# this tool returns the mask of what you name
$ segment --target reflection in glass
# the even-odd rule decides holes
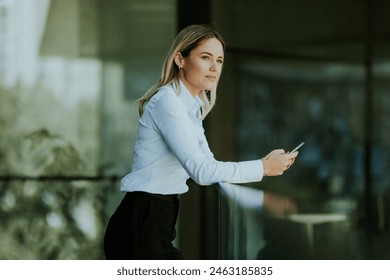
[[[238,69],[239,122],[236,137],[239,159],[246,160],[266,153],[270,148],[281,147],[288,151],[301,142],[305,142],[294,165],[282,177],[264,179],[254,187],[262,190],[265,199],[267,190],[294,203],[294,213],[277,215],[278,212],[267,211],[264,203],[263,210],[246,207],[232,196],[222,197],[221,210],[226,216],[227,233],[223,242],[229,240],[235,245],[227,244],[222,254],[224,258],[297,259],[341,259],[388,258],[388,253],[379,246],[390,246],[389,240],[379,231],[387,231],[389,223],[386,215],[389,180],[387,169],[389,165],[389,146],[385,143],[383,130],[375,130],[375,142],[371,144],[372,201],[374,217],[366,213],[365,159],[366,140],[364,123],[366,110],[365,103],[365,74],[363,66],[316,62],[299,62],[291,60],[270,60],[237,55]],[[386,125],[384,114],[387,99],[385,78],[389,76],[382,66],[376,73],[374,101],[379,110],[375,110],[374,117],[382,125]],[[373,227],[366,228],[368,219]],[[374,236],[379,236],[378,242]]]
[[[132,107],[133,103],[159,75],[161,60],[176,31],[175,18],[176,1],[170,0],[138,1],[117,0],[114,4],[109,1],[0,0],[0,214],[0,259],[99,259],[103,257],[101,236],[108,218],[122,196],[117,179],[129,169],[132,154],[131,143],[134,139],[138,118],[136,106]]]

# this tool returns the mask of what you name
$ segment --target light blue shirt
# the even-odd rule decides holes
[[[180,194],[188,192],[187,179],[191,178],[200,185],[211,185],[219,182],[242,183],[261,181],[263,177],[263,165],[260,159],[251,161],[231,162],[217,161],[210,149],[204,133],[200,112],[202,102],[199,97],[193,97],[182,82],[180,82],[180,94],[177,95],[172,85],[167,85],[161,88],[148,102],[140,119],[135,144],[132,171],[121,180],[121,191],[127,192],[138,191],[161,194]]]

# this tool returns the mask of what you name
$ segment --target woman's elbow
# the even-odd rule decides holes
[[[218,183],[214,181],[209,178],[207,178],[200,176],[191,176],[191,177],[198,185],[205,186],[214,185],[212,184]]]

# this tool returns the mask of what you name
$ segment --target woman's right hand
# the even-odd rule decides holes
[[[287,153],[282,149],[277,149],[272,151],[268,154],[268,155],[261,159],[263,163],[264,175],[267,176],[276,176],[281,175],[294,163],[296,156],[297,158],[298,153],[297,151],[293,153]]]

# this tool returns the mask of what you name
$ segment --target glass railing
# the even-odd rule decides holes
[[[220,254],[222,259],[357,259],[364,258],[363,250],[365,246],[362,232],[356,225],[357,210],[353,201],[343,200],[326,202],[321,204],[315,200],[310,200],[306,197],[298,198],[290,195],[260,189],[255,185],[249,186],[220,183]],[[338,204],[339,209],[326,209],[325,204]]]

